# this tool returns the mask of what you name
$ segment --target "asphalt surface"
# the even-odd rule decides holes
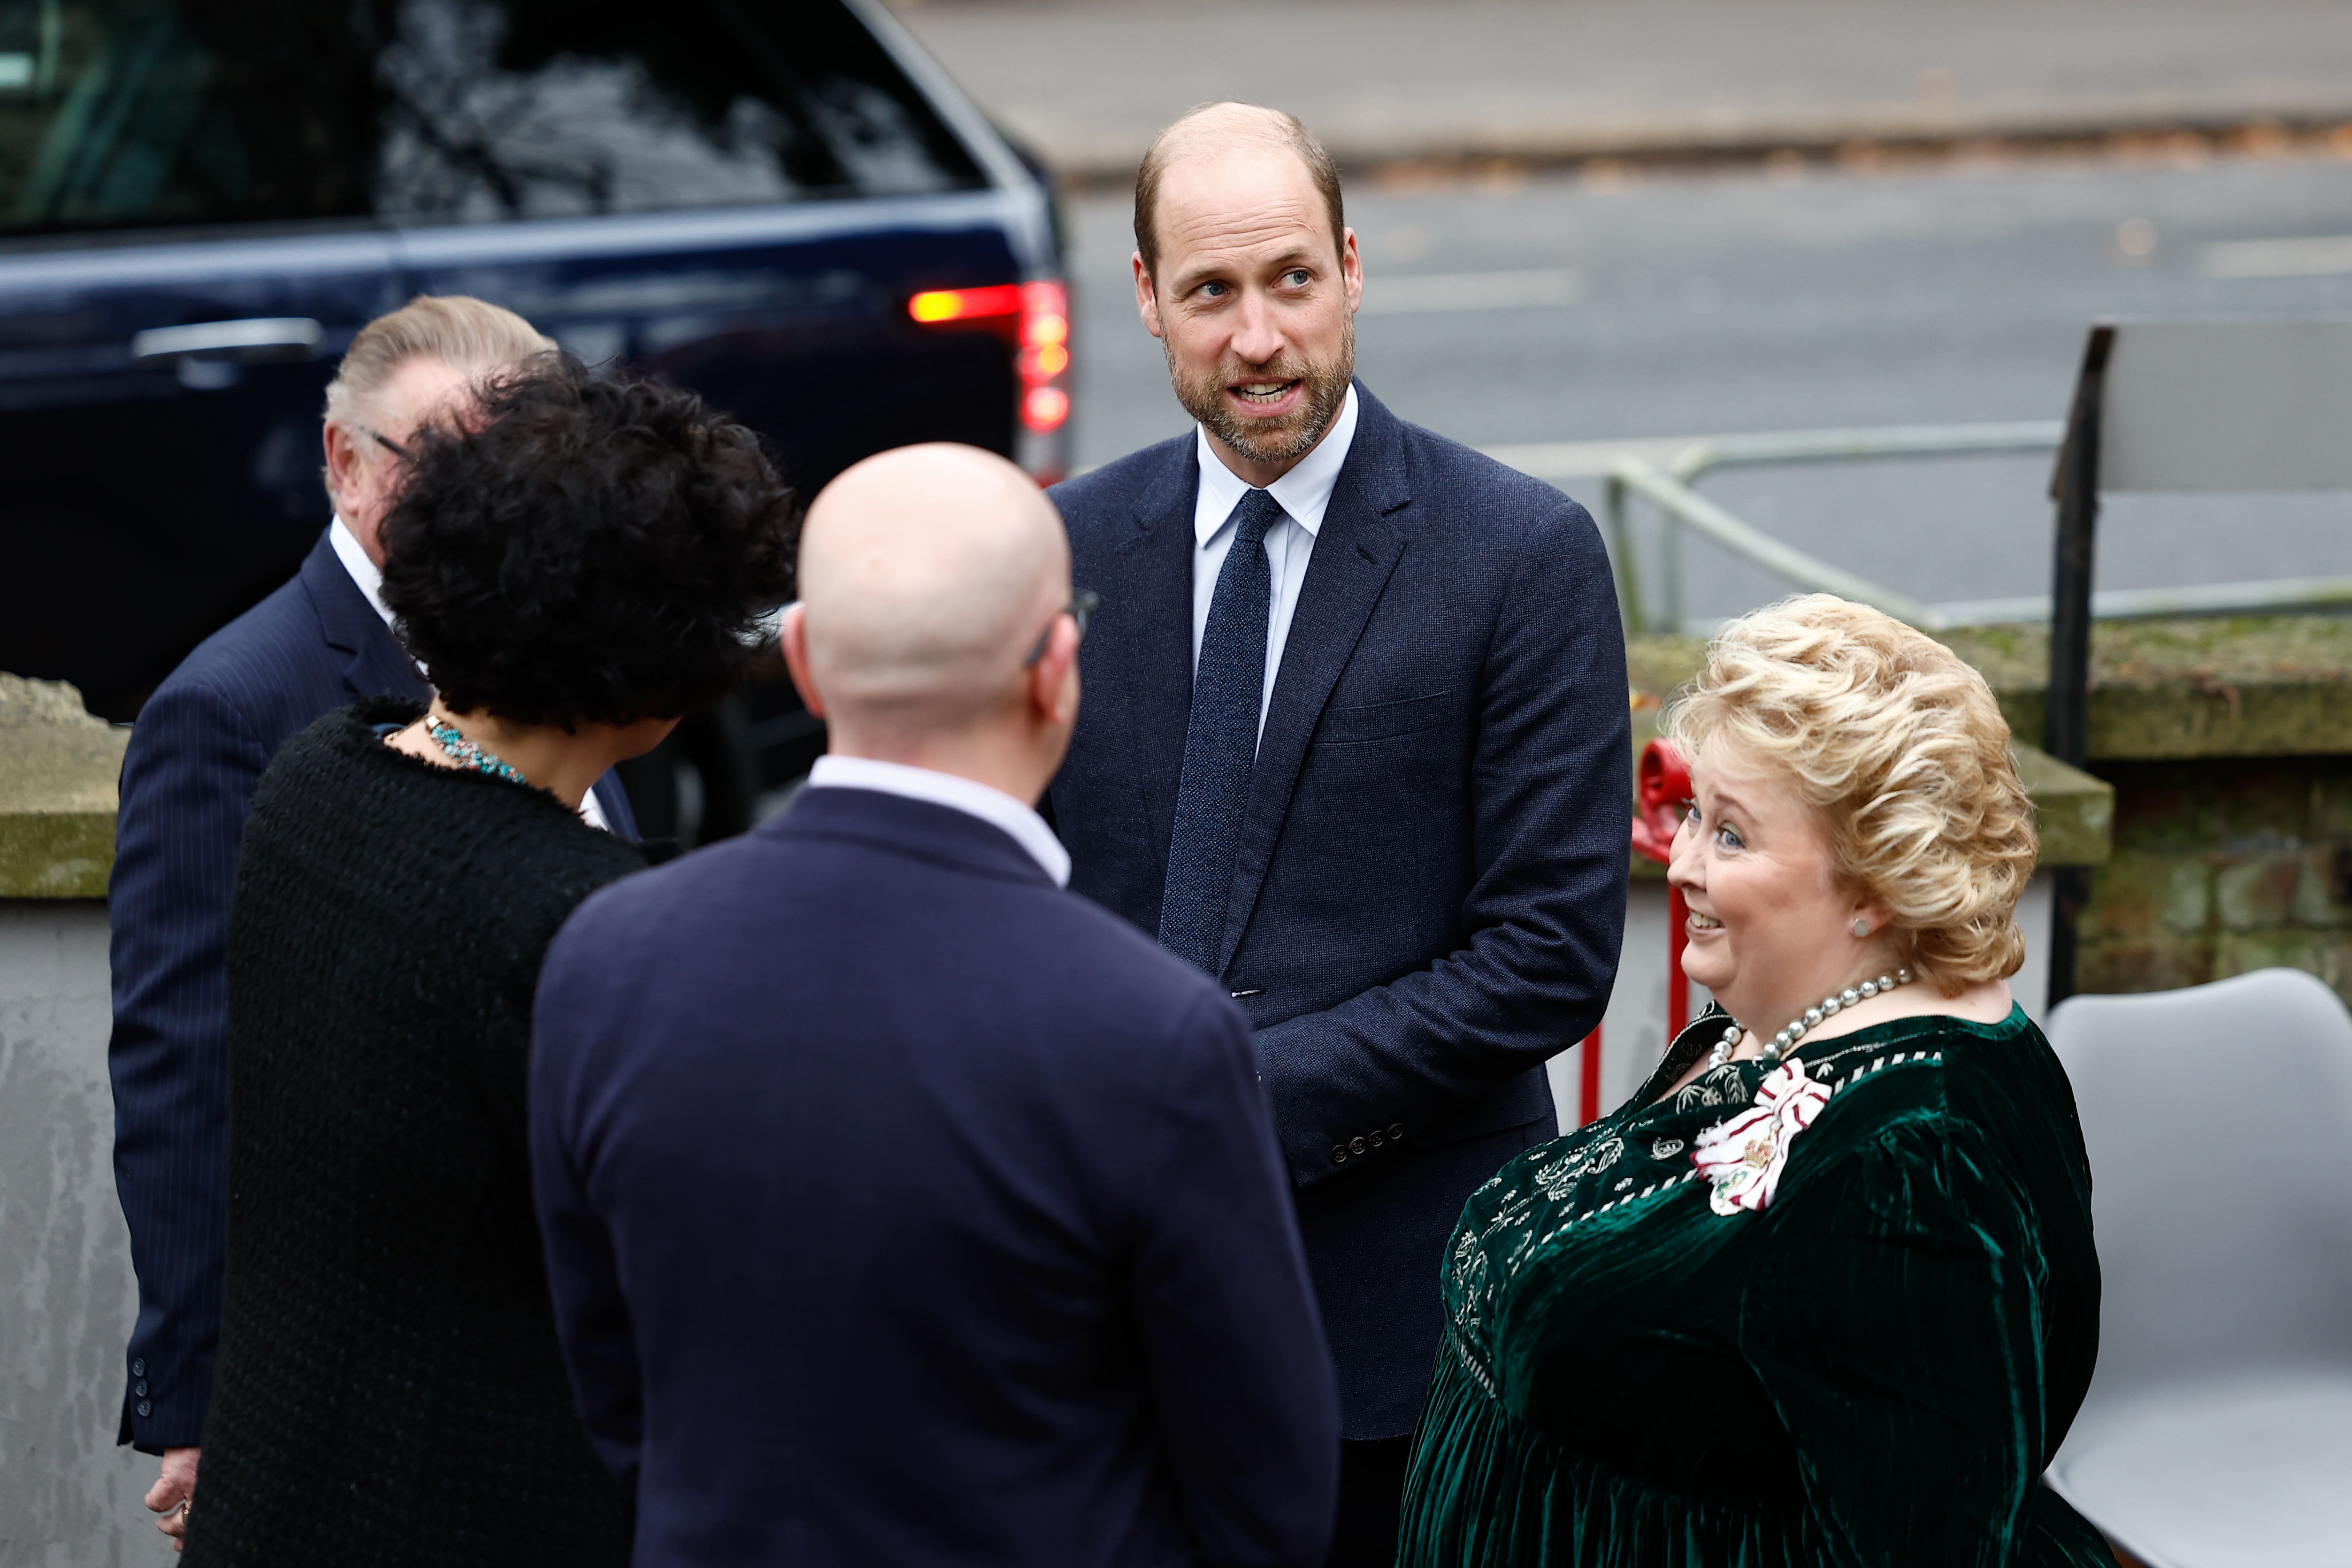
[[[2265,248],[2265,242],[2352,236],[2352,161],[2290,156],[2158,162],[1935,162],[1907,172],[1774,178],[1757,171],[1597,181],[1566,175],[1410,190],[1358,183],[1348,197],[1367,262],[1367,306],[1359,324],[1359,374],[1398,413],[1476,446],[1923,422],[2054,419],[2063,413],[2087,327],[2100,316],[2352,314],[2352,243]],[[1799,548],[1931,602],[2048,592],[2051,551],[2046,458],[1974,459],[1717,474],[1705,492]],[[2352,570],[2352,500],[2339,496],[2110,498],[2101,535],[2100,586],[2142,588]],[[1077,457],[1090,465],[1183,429],[1157,348],[1133,313],[1127,201],[1095,195],[1074,200]],[[1784,583],[1696,539],[1685,555],[1685,618],[1706,622],[1779,596]],[[1638,513],[1637,545],[1654,585],[1657,528]],[[1598,510],[1597,484],[1566,486]]]
[[[990,110],[1067,173],[1129,174],[1155,131],[1194,103],[1224,97],[1278,105],[1302,116],[1344,161],[1489,154],[1544,158],[1676,149],[1833,144],[1843,140],[2097,134],[2131,128],[2234,125],[2269,118],[2301,123],[2352,118],[2352,7],[2334,0],[894,0],[898,15]]]

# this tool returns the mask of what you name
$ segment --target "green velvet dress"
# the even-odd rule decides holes
[[[1769,1069],[1760,1062],[1727,1062],[1672,1095],[1664,1092],[1723,1031],[1720,1014],[1693,1024],[1641,1092],[1615,1113],[1519,1156],[1472,1197],[1450,1246],[1442,1279],[1449,1328],[1416,1442],[1400,1542],[1403,1568],[1546,1563],[1663,1568],[1777,1568],[1780,1565],[2115,1564],[2095,1531],[2040,1481],[2083,1398],[2095,1361],[2099,1289],[2087,1164],[2068,1082],[2039,1029],[2018,1009],[1997,1026],[1937,1016],[1900,1019],[1791,1051],[1828,1091],[1809,1124],[1785,1137],[1777,1188],[1765,1207],[1719,1213],[1691,1157],[1701,1133],[1751,1106]]]

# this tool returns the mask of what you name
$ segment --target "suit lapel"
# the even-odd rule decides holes
[[[1097,590],[1104,596],[1103,632],[1108,632],[1115,617],[1123,624],[1115,658],[1122,678],[1107,715],[1116,745],[1131,749],[1156,856],[1164,866],[1182,764],[1192,685],[1192,522],[1200,478],[1191,442],[1177,444],[1170,468],[1140,488],[1132,508],[1133,530],[1114,548],[1108,561],[1109,579]]]
[[[302,564],[300,575],[318,615],[325,643],[341,655],[343,680],[352,696],[389,695],[425,700],[432,692],[338,557],[325,534]]]
[[[1392,416],[1359,385],[1359,425],[1318,533],[1291,623],[1252,773],[1250,796],[1239,840],[1217,972],[1223,973],[1242,940],[1265,877],[1312,732],[1402,553],[1406,536],[1387,517],[1410,502]]]

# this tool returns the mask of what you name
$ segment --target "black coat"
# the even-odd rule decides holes
[[[230,1138],[226,1261],[221,1340],[186,1560],[196,1564],[583,1564],[627,1560],[626,1500],[589,1448],[560,1359],[530,1192],[524,1090],[533,989],[549,941],[589,893],[646,863],[635,848],[582,821],[544,791],[423,762],[383,746],[373,725],[409,720],[419,708],[394,701],[333,712],[288,744],[256,790],[236,881],[228,936]]]
[[[1337,1367],[1349,1438],[1392,1437],[1412,1429],[1438,1343],[1440,1253],[1467,1196],[1512,1155],[1557,1131],[1543,1061],[1577,1042],[1601,1017],[1614,977],[1625,907],[1630,789],[1629,716],[1622,639],[1607,557],[1588,513],[1557,490],[1395,417],[1359,384],[1360,422],[1314,547],[1265,721],[1231,888],[1220,978],[1251,1017]],[[1071,753],[1049,793],[1056,828],[1074,858],[1073,886],[1151,933],[1157,927],[1191,704],[1196,443],[1188,434],[1052,489],[1072,538],[1075,581],[1103,600],[1082,654],[1085,695]]]
[[[322,535],[294,577],[192,652],[142,707],[124,759],[110,906],[114,1025],[108,1060],[116,1111],[115,1170],[139,1285],[140,1309],[128,1348],[119,1439],[149,1452],[197,1444],[203,1428],[219,1321],[226,1127],[225,940],[241,832],[255,788],[282,744],[328,711],[372,695],[427,696],[429,689]],[[608,774],[595,788],[608,821],[625,837],[636,833],[618,778]]]

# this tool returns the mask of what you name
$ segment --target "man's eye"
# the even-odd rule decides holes
[[[1295,268],[1285,274],[1285,282],[1291,287],[1304,287],[1312,281],[1312,276],[1306,268]]]
[[[1229,287],[1220,282],[1209,282],[1200,286],[1197,292],[1204,298],[1221,298]]]

